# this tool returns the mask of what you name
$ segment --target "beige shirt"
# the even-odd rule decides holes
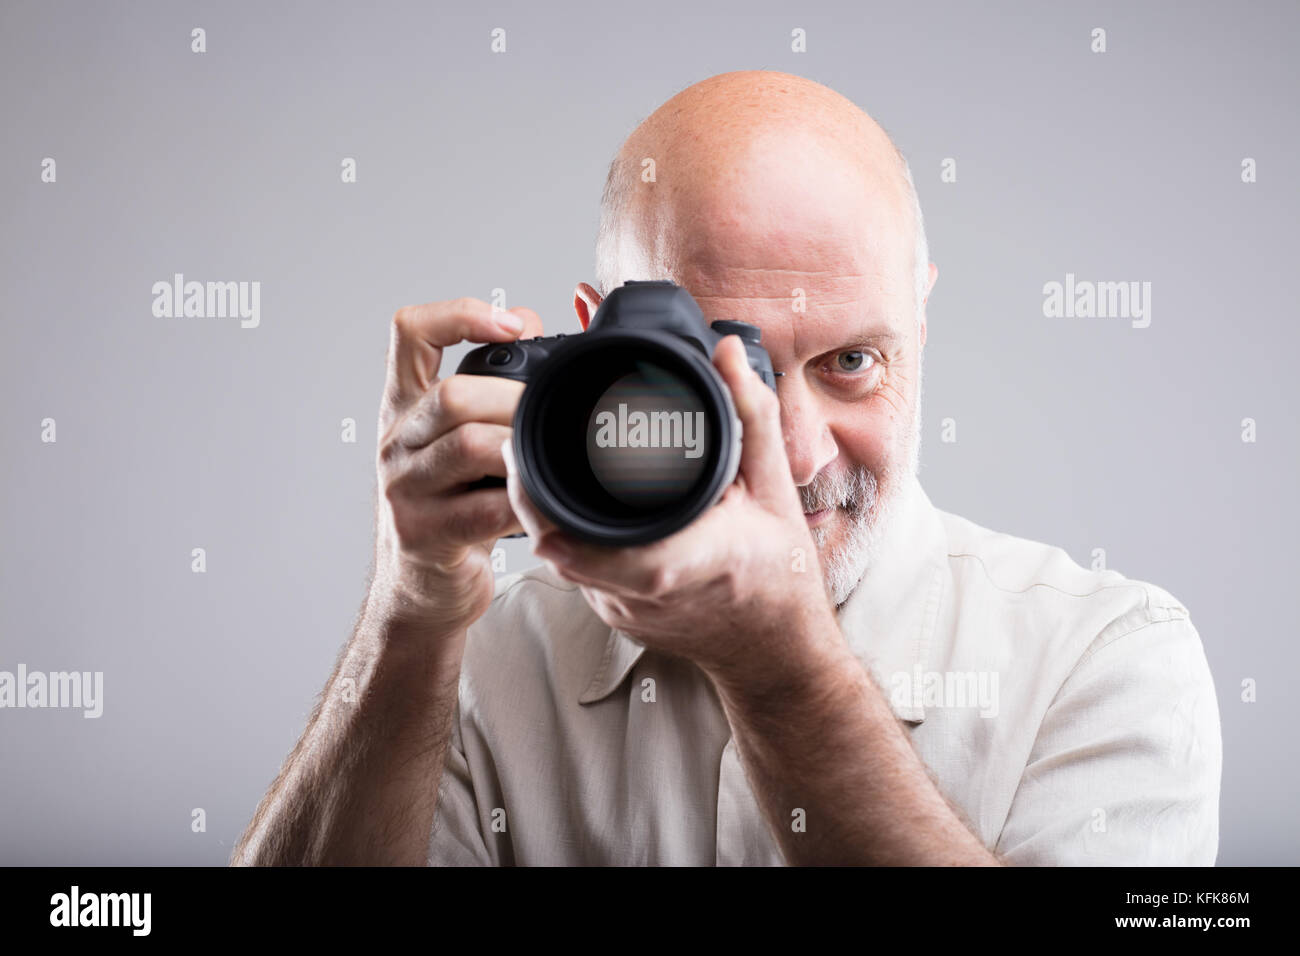
[[[936,509],[914,481],[874,566],[838,614],[845,640],[873,673],[938,786],[984,845],[1014,864],[1213,864],[1217,853],[1221,739],[1215,690],[1200,639],[1185,608],[1163,589],[1108,571],[1085,570],[1056,548],[988,530]],[[469,630],[453,733],[429,847],[430,864],[766,864],[784,862],[742,770],[723,710],[707,677],[686,661],[646,649],[597,618],[578,589],[542,567],[500,578],[490,610]]]

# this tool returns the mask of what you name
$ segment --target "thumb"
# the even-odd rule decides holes
[[[715,350],[714,363],[728,387],[742,425],[742,448],[740,468],[748,487],[758,496],[766,499],[790,493],[793,489],[780,420],[780,405],[775,393],[748,364],[748,357],[743,344],[737,335],[727,335]]]

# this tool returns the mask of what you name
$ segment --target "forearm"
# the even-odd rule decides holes
[[[234,865],[423,864],[453,720],[464,633],[445,637],[414,633],[369,604],[302,736],[260,806],[231,858]]]
[[[997,861],[964,824],[933,783],[885,698],[864,666],[852,654],[831,621],[835,640],[819,640],[782,681],[762,686],[738,680],[715,679],[751,786],[789,864],[941,865],[997,865]],[[803,832],[794,827],[802,809]]]

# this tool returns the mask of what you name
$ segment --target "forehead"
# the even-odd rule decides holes
[[[759,142],[731,164],[668,183],[668,197],[641,220],[649,228],[644,240],[655,265],[691,291],[708,317],[750,321],[762,328],[767,348],[792,354],[829,349],[872,331],[902,333],[913,320],[912,234],[910,208],[896,182],[830,147],[813,142]]]

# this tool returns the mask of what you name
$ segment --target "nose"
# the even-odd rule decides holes
[[[805,486],[838,456],[838,446],[832,434],[830,424],[813,395],[791,376],[779,379],[778,392],[780,400],[783,435],[792,476],[797,486]]]

